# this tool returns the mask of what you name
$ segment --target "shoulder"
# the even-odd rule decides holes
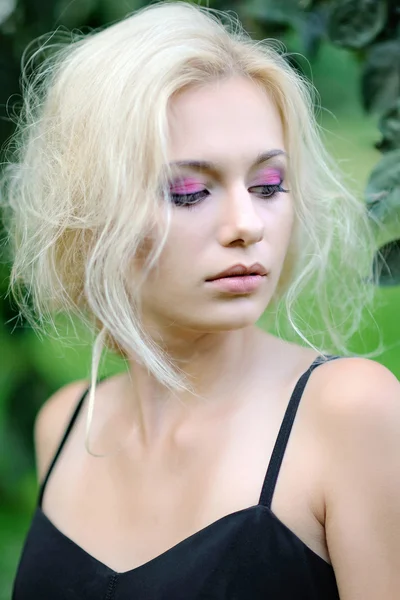
[[[316,408],[326,427],[335,427],[335,419],[345,419],[350,421],[355,418],[366,423],[372,418],[384,419],[390,416],[394,416],[400,409],[400,382],[390,370],[381,364],[369,359],[355,357],[353,358],[340,358],[321,365],[314,371],[314,389],[317,393]]]
[[[392,372],[380,363],[367,359],[355,357],[356,358],[342,358],[320,365],[313,374],[313,411],[318,429],[328,451],[336,449],[344,444],[356,444],[357,449],[363,441],[371,450],[370,435],[376,441],[396,432],[400,437],[400,382]],[[366,460],[368,460],[367,448],[365,448]]]
[[[317,394],[313,396],[314,413],[317,417],[320,446],[323,459],[323,490],[325,506],[325,529],[328,549],[342,597],[360,598],[397,597],[400,584],[400,524],[398,502],[400,495],[400,383],[391,371],[379,363],[364,358],[342,358],[318,367],[315,372],[315,390]]]
[[[78,380],[70,383],[60,388],[46,400],[40,409],[35,419],[34,432],[34,440],[38,480],[41,482],[45,475],[75,408],[81,396],[89,384],[89,380]]]

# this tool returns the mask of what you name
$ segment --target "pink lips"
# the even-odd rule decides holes
[[[235,294],[244,294],[253,292],[259,287],[266,277],[265,275],[244,275],[240,276],[231,276],[215,279],[208,282],[208,284],[224,292]]]
[[[267,274],[265,267],[259,263],[256,263],[250,266],[245,266],[241,264],[237,264],[232,266],[225,270],[210,278],[206,280],[211,281],[222,278],[227,277],[241,276],[252,275],[260,275],[262,276]]]

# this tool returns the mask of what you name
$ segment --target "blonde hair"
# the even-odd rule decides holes
[[[173,390],[191,389],[182,371],[141,326],[140,288],[150,269],[156,264],[168,234],[170,211],[166,190],[168,133],[167,108],[171,97],[183,88],[237,75],[247,77],[268,91],[280,111],[290,163],[290,179],[296,214],[294,234],[271,306],[284,309],[289,330],[322,354],[334,348],[348,355],[347,342],[360,326],[363,310],[372,304],[374,293],[372,266],[376,243],[364,206],[343,185],[342,178],[324,148],[314,113],[316,98],[314,87],[291,67],[277,41],[253,41],[233,14],[204,8],[183,2],[160,2],[146,7],[107,28],[86,34],[54,32],[23,63],[23,107],[8,151],[13,153],[4,169],[1,184],[12,262],[10,288],[25,317],[37,329],[51,321],[54,313],[78,314],[95,333],[91,378],[93,395],[103,346],[108,346],[126,356],[133,355],[164,385]],[[306,335],[306,324],[296,312],[296,301],[307,292],[313,303],[309,314],[318,314],[329,340],[326,348],[316,348]],[[143,271],[133,272],[134,259],[155,231],[159,242],[147,254]]]

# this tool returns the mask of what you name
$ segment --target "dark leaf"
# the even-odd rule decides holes
[[[150,3],[145,0],[98,0],[99,12],[102,22],[105,23],[113,22],[120,19],[125,18],[127,15]]]
[[[372,218],[380,223],[383,227],[377,231],[378,241],[381,245],[400,237],[400,149],[386,153],[373,170],[369,179],[366,190],[366,202],[368,211]]]
[[[25,24],[34,31],[38,33],[44,33],[55,27],[55,17],[57,0],[25,0],[23,5],[25,9]]]
[[[0,93],[0,161],[4,160],[3,151],[2,147],[4,142],[14,131],[14,125],[11,119],[12,110],[18,99],[16,95],[19,91],[19,66],[14,56],[12,41],[11,36],[5,36],[0,33],[0,81],[1,79]]]
[[[374,168],[370,176],[366,191],[367,205],[372,212],[382,220],[386,214],[387,210],[390,205],[389,199],[394,206],[400,203],[400,150],[395,150],[383,156],[380,162]]]
[[[77,27],[80,28],[89,18],[94,11],[99,0],[79,0],[79,2],[75,1],[71,2],[71,0],[58,0],[55,10],[55,17],[57,26],[61,25],[72,29]]]
[[[278,2],[275,0],[250,0],[246,2],[244,11],[249,16],[265,23],[272,22],[292,25],[297,26],[305,17],[302,4],[297,0],[281,0]]]
[[[400,239],[398,239],[388,243],[380,248],[378,253],[376,254],[373,267],[375,276],[378,275],[378,281],[380,286],[394,286],[400,284]]]
[[[379,122],[379,129],[382,134],[382,140],[376,144],[376,148],[381,151],[385,152],[397,149],[400,149],[400,99],[399,97],[394,106],[383,114]]]
[[[400,96],[400,39],[388,41],[372,46],[367,55],[361,82],[364,110],[382,112],[390,109]]]
[[[333,4],[328,26],[328,33],[332,42],[338,45],[348,48],[361,48],[372,42],[385,25],[387,14],[387,6],[385,0],[340,0]]]
[[[400,5],[399,0],[387,0],[388,8],[388,16],[386,24],[383,32],[386,36],[386,39],[392,39],[396,37],[400,32]]]
[[[300,23],[300,34],[302,39],[304,51],[307,57],[312,60],[316,57],[318,51],[322,40],[325,38],[329,9],[327,5],[321,5],[312,10],[307,12],[305,18]]]

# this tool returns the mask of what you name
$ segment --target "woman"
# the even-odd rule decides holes
[[[372,287],[367,281],[374,250],[372,233],[361,205],[343,186],[323,148],[313,116],[313,92],[272,44],[251,41],[235,20],[185,3],[157,3],[104,30],[75,40],[39,66],[35,79],[26,78],[25,107],[18,135],[19,153],[5,174],[10,235],[15,248],[11,285],[32,324],[62,310],[78,313],[97,333],[90,381],[76,381],[57,391],[43,406],[36,421],[35,436],[40,495],[14,584],[14,600],[37,599],[299,599],[390,600],[400,595],[400,392],[397,379],[385,368],[369,359],[350,356],[345,341],[358,326],[362,309],[371,301]],[[342,350],[340,358],[313,344],[296,321],[295,302],[306,288],[312,314],[319,314],[334,346]],[[101,351],[107,345],[125,356],[128,370],[96,385]],[[272,334],[271,319],[283,305],[287,324],[306,345]],[[34,313],[28,312],[25,293],[32,296]],[[255,324],[265,312],[264,330]]]

